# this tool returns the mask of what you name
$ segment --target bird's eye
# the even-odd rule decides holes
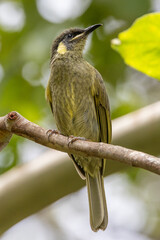
[[[73,36],[70,32],[68,35],[68,38],[72,38]]]

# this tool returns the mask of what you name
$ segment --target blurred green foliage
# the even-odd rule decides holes
[[[160,38],[159,32],[160,24],[160,13],[151,13],[143,16],[137,19],[131,27],[127,30],[123,32],[118,35],[118,40],[117,38],[112,40],[112,47],[121,54],[127,64],[144,73],[159,80],[160,80],[160,72],[159,68],[160,56],[160,48],[159,44]]]
[[[47,106],[44,97],[44,84],[42,84],[44,66],[49,69],[50,48],[53,40],[59,32],[66,28],[77,26],[86,27],[92,24],[101,22],[104,23],[104,27],[98,33],[93,36],[91,48],[89,52],[89,60],[93,62],[95,66],[101,73],[105,81],[108,81],[111,85],[115,86],[118,80],[124,81],[124,77],[125,65],[119,56],[110,48],[110,40],[121,30],[117,29],[112,29],[110,34],[105,33],[105,27],[107,30],[107,25],[106,20],[111,16],[118,20],[124,20],[124,25],[119,28],[122,29],[126,29],[134,19],[142,15],[149,9],[150,5],[149,1],[143,0],[135,0],[134,2],[125,0],[121,1],[120,5],[118,1],[93,1],[85,12],[79,17],[73,20],[69,19],[67,21],[57,24],[46,21],[39,13],[35,1],[30,1],[24,0],[22,1],[12,1],[19,3],[25,14],[25,23],[23,28],[19,31],[11,32],[5,31],[5,28],[1,27],[0,32],[1,51],[0,54],[0,63],[4,70],[4,76],[0,83],[0,101],[1,105],[0,112],[1,115],[5,114],[9,111],[14,110],[18,111],[23,115],[33,121],[38,121],[44,118],[44,114],[47,114]],[[34,75],[28,82],[22,74],[24,66],[28,63],[35,63],[38,68],[38,73],[35,80]]]

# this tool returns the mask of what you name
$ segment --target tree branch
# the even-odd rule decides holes
[[[12,133],[10,131],[6,130],[5,129],[5,119],[7,118],[3,117],[0,117],[0,151],[8,144],[12,136]]]
[[[69,153],[76,154],[84,156],[94,156],[100,158],[104,158],[122,162],[128,164],[132,166],[143,168],[150,171],[155,173],[160,174],[160,158],[155,157],[151,155],[137,151],[118,146],[113,145],[100,142],[100,143],[78,140],[70,145],[68,144],[69,140],[68,137],[58,134],[52,134],[48,138],[47,130],[29,121],[16,112],[12,112],[1,118],[0,124],[0,130],[3,131],[5,137],[3,138],[8,141],[8,137],[13,133],[18,135],[29,139],[45,146],[61,151]],[[6,143],[6,141],[3,143],[3,147]]]
[[[127,114],[112,121],[113,134],[113,138],[112,143],[115,145],[120,145],[129,148],[137,150],[151,154],[156,156],[160,155],[160,105],[160,101],[159,101],[145,107],[131,113]]]

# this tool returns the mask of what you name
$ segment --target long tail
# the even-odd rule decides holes
[[[88,193],[89,202],[90,216],[90,221],[91,227],[93,231],[97,231],[100,229],[105,230],[107,226],[108,222],[108,217],[106,201],[105,195],[103,178],[99,171],[99,173],[95,178],[91,177],[87,172],[86,175],[86,181]]]

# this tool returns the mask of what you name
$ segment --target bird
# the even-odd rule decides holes
[[[83,58],[83,52],[87,38],[93,31],[103,24],[95,24],[86,28],[71,28],[63,31],[53,42],[51,50],[51,55],[50,64],[51,68],[49,80],[46,89],[46,98],[49,103],[59,132],[66,136],[74,136],[78,138],[84,138],[90,141],[110,143],[111,139],[112,131],[109,100],[104,82],[100,73],[90,64]],[[101,159],[94,157],[86,157],[73,154],[69,154],[77,171],[81,178],[86,180],[88,194],[90,218],[90,223],[91,229],[95,232],[100,229],[105,230],[108,223],[108,216],[103,177],[106,163],[106,159]]]

